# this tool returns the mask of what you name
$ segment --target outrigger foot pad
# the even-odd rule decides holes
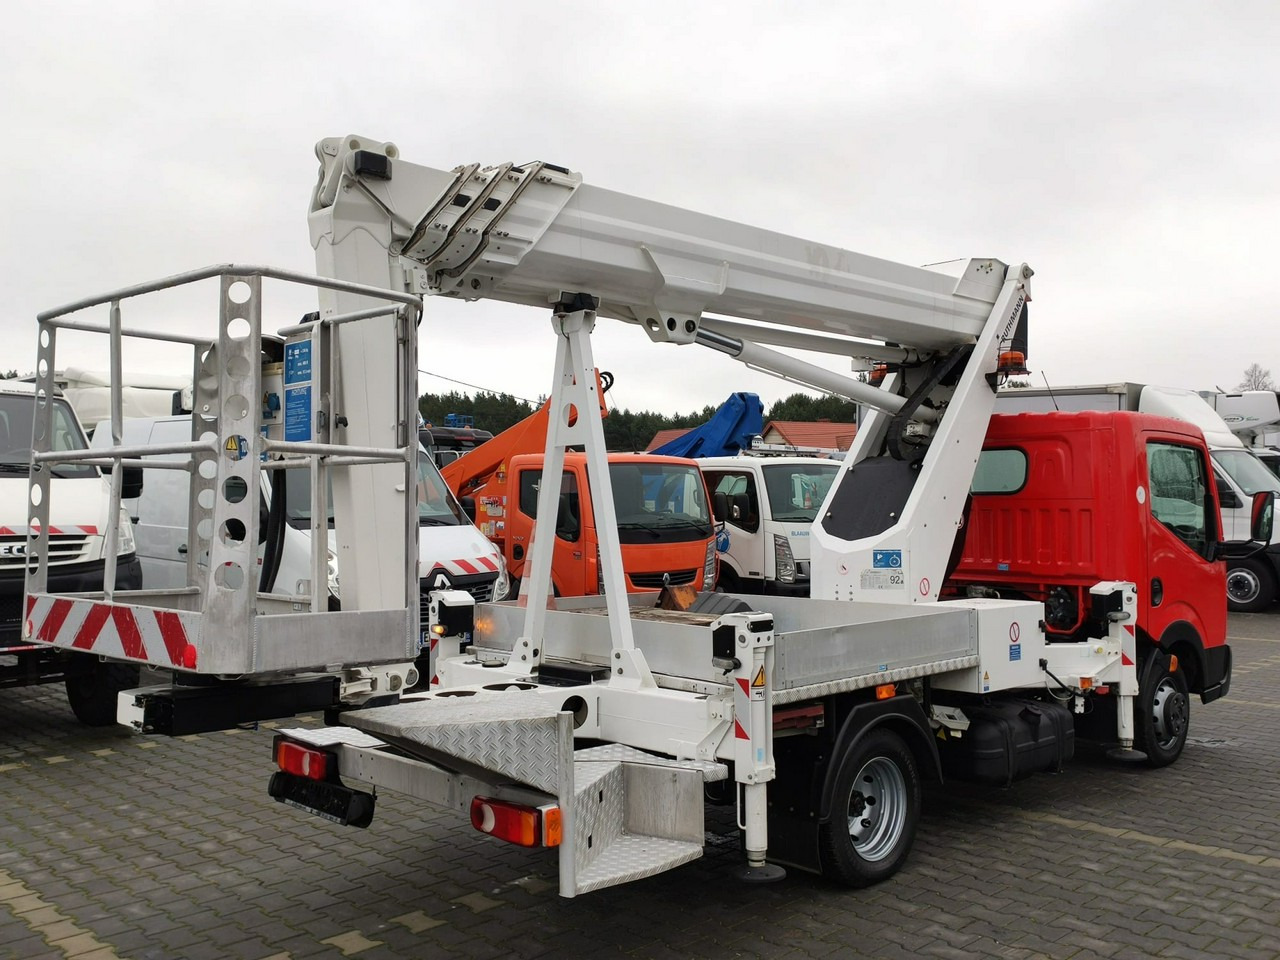
[[[786,870],[782,867],[775,864],[766,863],[758,866],[747,865],[734,871],[735,878],[748,883],[770,883],[780,881],[786,877]]]
[[[1131,763],[1145,762],[1148,758],[1145,752],[1132,748],[1121,747],[1117,746],[1108,750],[1106,756],[1110,759],[1122,762]]]

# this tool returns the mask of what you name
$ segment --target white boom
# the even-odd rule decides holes
[[[485,298],[542,306],[578,300],[557,315],[585,314],[569,326],[584,333],[576,340],[556,321],[574,364],[557,369],[556,389],[569,391],[589,358],[588,332],[596,314],[637,323],[656,341],[706,344],[752,364],[821,383],[819,369],[751,343],[746,324],[703,319],[707,312],[752,321],[765,331],[760,339],[830,351],[832,339],[856,337],[872,342],[847,346],[867,355],[902,357],[881,388],[856,391],[858,400],[880,409],[868,418],[813,530],[813,597],[925,602],[937,599],[993,403],[999,357],[1018,334],[1029,293],[1030,268],[973,258],[924,268],[911,267],[590,186],[580,176],[549,164],[465,166],[446,172],[407,163],[392,144],[351,136],[322,140],[316,148],[322,167],[311,207],[311,235],[321,272],[348,280],[470,300]],[[595,483],[607,549],[601,549],[606,572],[619,564],[608,483]],[[570,442],[554,417],[547,449],[590,440],[583,430]]]

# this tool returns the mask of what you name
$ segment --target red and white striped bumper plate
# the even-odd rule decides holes
[[[463,559],[458,559],[446,561],[438,561],[431,569],[442,568],[453,575],[462,576],[467,576],[479,574],[486,572],[496,573],[499,569],[496,563],[486,557],[478,557],[471,560]]]
[[[195,669],[197,662],[197,649],[190,639],[199,636],[199,616],[192,613],[45,595],[27,597],[26,629],[24,639],[113,658],[143,662],[159,666]]]

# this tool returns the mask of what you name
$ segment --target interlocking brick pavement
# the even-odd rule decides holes
[[[385,793],[372,828],[362,831],[336,827],[268,800],[271,729],[165,740],[79,727],[56,686],[0,693],[0,957],[89,959],[240,958],[245,960],[578,957],[903,958],[1270,958],[1280,958],[1280,613],[1231,617],[1237,671],[1229,700],[1193,707],[1192,738],[1180,763],[1159,771],[1117,768],[1086,744],[1063,775],[1034,777],[1002,791],[959,784],[930,790],[914,853],[902,873],[879,887],[853,892],[796,872],[781,884],[742,887],[728,876],[739,859],[736,842],[712,842],[704,859],[657,878],[567,901],[555,897],[555,862],[544,853],[516,849],[476,834],[466,823]],[[713,811],[713,839],[732,832],[732,811]]]

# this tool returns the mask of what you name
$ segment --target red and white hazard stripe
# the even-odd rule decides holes
[[[72,525],[58,526],[50,525],[49,531],[51,535],[76,535],[91,536],[99,534],[99,528],[95,526]],[[0,536],[17,536],[26,537],[31,535],[31,531],[39,532],[40,528],[37,524],[33,527],[20,527],[0,526]]]
[[[750,740],[751,734],[750,688],[748,679],[744,677],[738,677],[735,682],[734,693],[734,726],[735,738],[739,740]]]
[[[498,565],[488,557],[478,557],[470,560],[462,558],[437,562],[433,568],[438,567],[456,576],[470,576],[487,572],[498,573]]]
[[[115,658],[139,661],[165,666],[195,669],[198,651],[189,638],[198,635],[198,616],[183,612],[42,595],[27,598],[26,640]]]

